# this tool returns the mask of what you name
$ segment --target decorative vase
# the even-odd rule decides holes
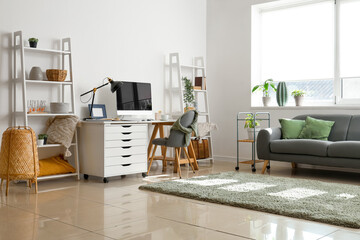
[[[191,110],[196,110],[195,107],[185,107],[184,109],[184,113]]]
[[[38,139],[37,142],[37,146],[43,146],[44,144],[44,139]]]
[[[30,47],[32,48],[36,48],[37,46],[37,42],[29,42]]]
[[[276,98],[278,105],[279,106],[285,106],[287,102],[288,98],[288,94],[286,84],[285,82],[279,82],[278,87],[277,85]]]
[[[32,67],[29,75],[29,79],[32,80],[43,80],[43,73],[40,67],[34,66],[36,67]]]
[[[304,97],[302,96],[294,96],[296,106],[302,106],[303,101]]]
[[[262,97],[263,104],[265,107],[268,106],[271,100],[271,97]]]
[[[254,129],[255,131],[255,138],[257,138],[257,136],[260,130],[260,128],[254,128],[256,129],[252,128],[247,128],[248,138],[250,140],[254,140]]]

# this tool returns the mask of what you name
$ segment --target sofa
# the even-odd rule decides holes
[[[353,168],[360,168],[360,115],[331,114],[327,115],[313,114],[315,115],[299,115],[292,119],[305,120],[309,116],[313,118],[335,122],[328,137],[328,141],[308,139],[282,139],[282,133],[281,128],[269,128],[260,130],[257,139],[257,150],[258,158],[263,160],[269,160],[287,162],[291,162],[294,168],[298,163],[327,166]],[[264,165],[263,173],[265,170],[266,161]]]

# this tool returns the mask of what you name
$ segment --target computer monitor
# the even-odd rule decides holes
[[[151,83],[133,82],[122,82],[121,87],[116,91],[117,107],[117,115],[152,115],[152,106],[151,87]]]

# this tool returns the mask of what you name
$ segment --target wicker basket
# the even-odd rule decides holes
[[[64,81],[66,77],[67,73],[67,70],[53,69],[47,69],[46,71],[46,75],[49,81]]]
[[[0,168],[1,188],[2,186],[3,180],[6,180],[6,196],[8,193],[9,181],[16,180],[29,180],[29,187],[31,187],[31,183],[35,182],[35,191],[37,194],[37,176],[39,173],[39,164],[35,132],[29,127],[13,127],[8,129],[2,134],[2,139],[0,157]]]

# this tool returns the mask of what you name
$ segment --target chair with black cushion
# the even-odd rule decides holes
[[[165,169],[166,161],[174,161],[166,159],[166,155],[167,147],[175,147],[175,162],[174,166],[175,170],[177,170],[181,179],[180,159],[181,151],[185,151],[184,152],[187,158],[188,162],[192,169],[195,174],[195,170],[190,158],[188,151],[185,149],[189,146],[186,143],[186,134],[182,131],[171,129],[170,134],[168,138],[155,138],[152,142],[155,146],[153,150],[148,169],[147,173],[148,175],[156,152],[157,146],[163,147],[163,153],[164,153],[162,161],[163,161],[163,172]],[[195,119],[195,111],[191,110],[183,114],[180,118],[180,123],[183,127],[188,128],[192,125]]]

